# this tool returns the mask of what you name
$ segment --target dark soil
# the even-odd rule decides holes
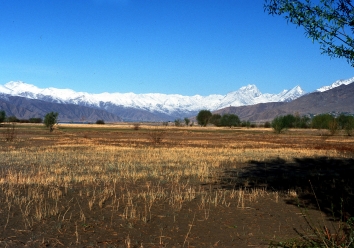
[[[6,225],[6,218],[0,219],[0,247],[267,247],[273,241],[282,241],[300,237],[299,234],[310,234],[311,226],[307,223],[306,216],[311,219],[311,223],[317,227],[323,226],[320,212],[310,209],[300,208],[289,202],[288,198],[279,197],[278,201],[272,194],[259,197],[255,202],[249,203],[242,209],[237,207],[237,199],[228,206],[212,206],[207,210],[199,210],[198,199],[191,202],[184,203],[181,210],[173,210],[167,202],[160,202],[154,205],[151,212],[152,218],[147,221],[123,219],[117,211],[113,211],[109,199],[103,208],[96,206],[89,211],[86,199],[80,196],[74,186],[60,202],[61,215],[44,219],[39,222],[30,219],[31,225],[25,222],[20,209],[11,209],[11,223]],[[80,213],[79,208],[85,213],[85,221],[80,221]],[[2,209],[2,216],[7,216],[8,210]],[[331,227],[327,217],[324,217],[327,225]],[[64,215],[66,209],[70,210]]]

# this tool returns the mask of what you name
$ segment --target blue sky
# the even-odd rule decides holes
[[[346,79],[354,76],[354,69],[343,59],[332,59],[320,52],[319,45],[306,38],[303,30],[287,23],[283,17],[273,17],[263,11],[263,0],[59,0],[34,0],[30,1],[16,0],[0,0],[0,84],[19,80],[43,88],[47,87],[66,88],[93,93],[110,92],[158,93],[192,95],[226,94],[248,84],[255,84],[264,93],[278,93],[282,90],[299,85],[308,92],[339,79]]]

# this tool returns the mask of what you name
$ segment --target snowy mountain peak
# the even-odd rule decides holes
[[[251,84],[244,86],[239,89],[241,91],[248,90],[246,91],[251,90],[257,90],[259,89],[255,86],[257,85]]]
[[[284,96],[285,96],[287,100],[284,101],[290,101],[295,99],[307,93],[298,85],[296,86],[292,89],[287,91],[288,92],[285,92]]]
[[[37,91],[37,92],[40,91],[36,86],[22,82],[23,81],[11,81],[7,83],[4,86],[14,92],[16,92]]]
[[[352,77],[352,78],[344,80],[338,80],[336,81],[332,84],[328,86],[324,86],[316,90],[318,92],[323,92],[337,87],[342,85],[346,85],[350,84],[354,82],[354,77]]]
[[[302,91],[303,91],[301,87],[298,85],[296,86],[291,90]]]
[[[257,87],[255,86],[257,85],[250,84],[249,85],[241,87],[238,91],[238,92],[242,93],[251,94],[256,97],[260,95],[261,95],[261,93]]]

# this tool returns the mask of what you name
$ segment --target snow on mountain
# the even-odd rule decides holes
[[[277,94],[262,94],[255,85],[248,85],[240,88],[239,90],[231,92],[225,95],[216,95],[202,96],[198,95],[190,96],[186,96],[175,94],[165,94],[153,93],[145,94],[123,93],[107,93],[91,94],[84,92],[76,92],[70,89],[65,89],[49,88],[41,89],[33,85],[22,82],[13,82],[13,81],[0,86],[0,93],[58,103],[67,103],[93,107],[104,109],[113,105],[122,107],[128,107],[146,110],[153,113],[162,113],[174,116],[179,115],[183,115],[187,113],[194,113],[202,109],[216,110],[222,108],[230,106],[236,106],[251,105],[259,103],[274,102],[283,102],[290,101],[299,97],[305,93],[298,85],[290,90],[285,90]]]
[[[354,77],[352,77],[352,78],[344,80],[338,80],[336,81],[332,84],[328,86],[324,86],[316,90],[318,92],[323,92],[337,87],[341,85],[346,85],[350,84],[354,82]]]

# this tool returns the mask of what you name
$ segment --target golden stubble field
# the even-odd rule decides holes
[[[271,242],[296,239],[303,235],[311,235],[314,227],[321,231],[324,226],[328,227],[328,233],[334,233],[338,224],[332,219],[349,219],[353,213],[353,170],[354,138],[340,133],[329,137],[325,132],[316,130],[291,130],[279,135],[274,134],[271,129],[172,127],[141,125],[139,130],[133,130],[133,124],[107,125],[61,125],[51,134],[40,125],[16,125],[16,135],[14,141],[8,142],[4,140],[6,128],[0,128],[0,247],[205,247],[267,247]]]

